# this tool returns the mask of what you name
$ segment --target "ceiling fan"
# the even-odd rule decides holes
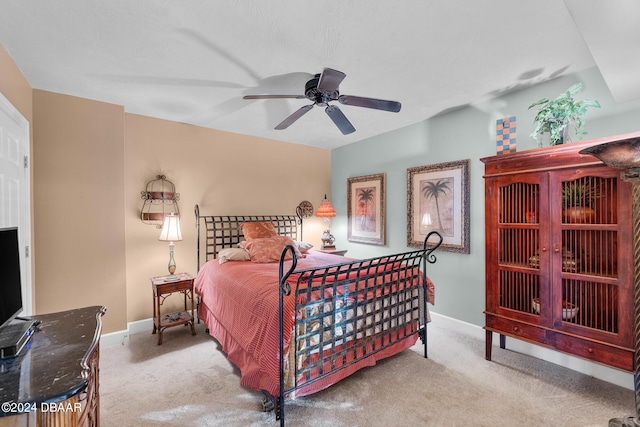
[[[325,106],[325,112],[345,136],[356,130],[337,105],[329,105],[329,101],[337,101],[341,104],[375,109],[392,112],[399,112],[401,108],[401,102],[347,95],[340,95],[338,88],[346,74],[330,68],[324,68],[322,73],[317,75],[305,84],[305,95],[246,95],[242,99],[310,99],[313,104],[303,106],[282,121],[274,129],[281,130],[287,128],[314,107],[314,105]]]

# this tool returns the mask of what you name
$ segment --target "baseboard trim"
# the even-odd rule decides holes
[[[506,351],[513,351],[521,353],[559,365],[633,391],[633,374],[578,358],[570,355],[507,337]],[[484,341],[486,337],[485,331],[482,327],[442,315],[441,315],[430,310],[431,318],[434,323],[444,328],[468,335],[480,339]],[[497,351],[505,351],[499,348],[499,339],[493,338],[493,346],[497,348]]]
[[[150,318],[127,323],[127,330],[118,331],[102,335],[100,341],[100,347],[105,348],[119,345],[123,345],[128,342],[130,334],[142,333],[144,332],[151,333],[153,326],[153,322],[152,318]]]
[[[507,338],[507,351],[514,351],[553,363],[633,391],[633,374],[585,360],[566,354],[542,347],[533,345],[516,339]],[[125,344],[129,339],[129,334],[144,333],[151,333],[153,326],[153,319],[149,318],[133,322],[129,322],[126,330],[101,335],[100,344],[102,348]],[[484,341],[486,334],[482,327],[430,311],[432,322],[444,328],[471,336]],[[498,339],[493,339],[494,345],[500,351],[504,351],[499,348]]]

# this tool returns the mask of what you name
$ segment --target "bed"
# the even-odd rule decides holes
[[[426,276],[427,265],[435,262],[434,250],[443,242],[441,235],[434,231],[426,237],[422,249],[403,253],[360,260],[316,251],[296,238],[302,235],[302,221],[300,215],[216,216],[201,215],[196,204],[198,274],[195,283],[195,291],[198,298],[198,320],[205,323],[208,331],[221,345],[229,360],[241,370],[241,385],[263,392],[264,411],[275,410],[276,418],[284,425],[286,400],[318,392],[363,368],[412,346],[421,338],[427,358],[427,323],[429,319],[428,302],[433,304],[434,292],[433,284]]]

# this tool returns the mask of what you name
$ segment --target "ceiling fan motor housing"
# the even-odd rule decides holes
[[[331,93],[318,90],[318,85],[320,77],[320,74],[316,74],[314,78],[310,79],[305,85],[305,96],[310,100],[320,105],[327,105],[328,101],[337,100],[339,96],[339,92],[337,89]]]

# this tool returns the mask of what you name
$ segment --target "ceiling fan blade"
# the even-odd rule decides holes
[[[342,81],[346,76],[346,74],[336,70],[329,68],[325,68],[320,76],[317,87],[318,90],[322,92],[331,93],[335,92]]]
[[[287,128],[297,120],[313,108],[314,104],[304,106],[297,110],[280,123],[274,129],[278,130],[282,130]]]
[[[338,107],[333,105],[330,105],[325,108],[325,111],[340,130],[344,135],[352,133],[355,131],[354,127]]]
[[[338,100],[341,104],[346,105],[362,107],[393,112],[399,112],[401,108],[401,103],[396,101],[392,101],[379,99],[345,95],[339,95]]]
[[[303,95],[246,95],[242,97],[244,98],[242,99],[302,99],[307,98]]]

